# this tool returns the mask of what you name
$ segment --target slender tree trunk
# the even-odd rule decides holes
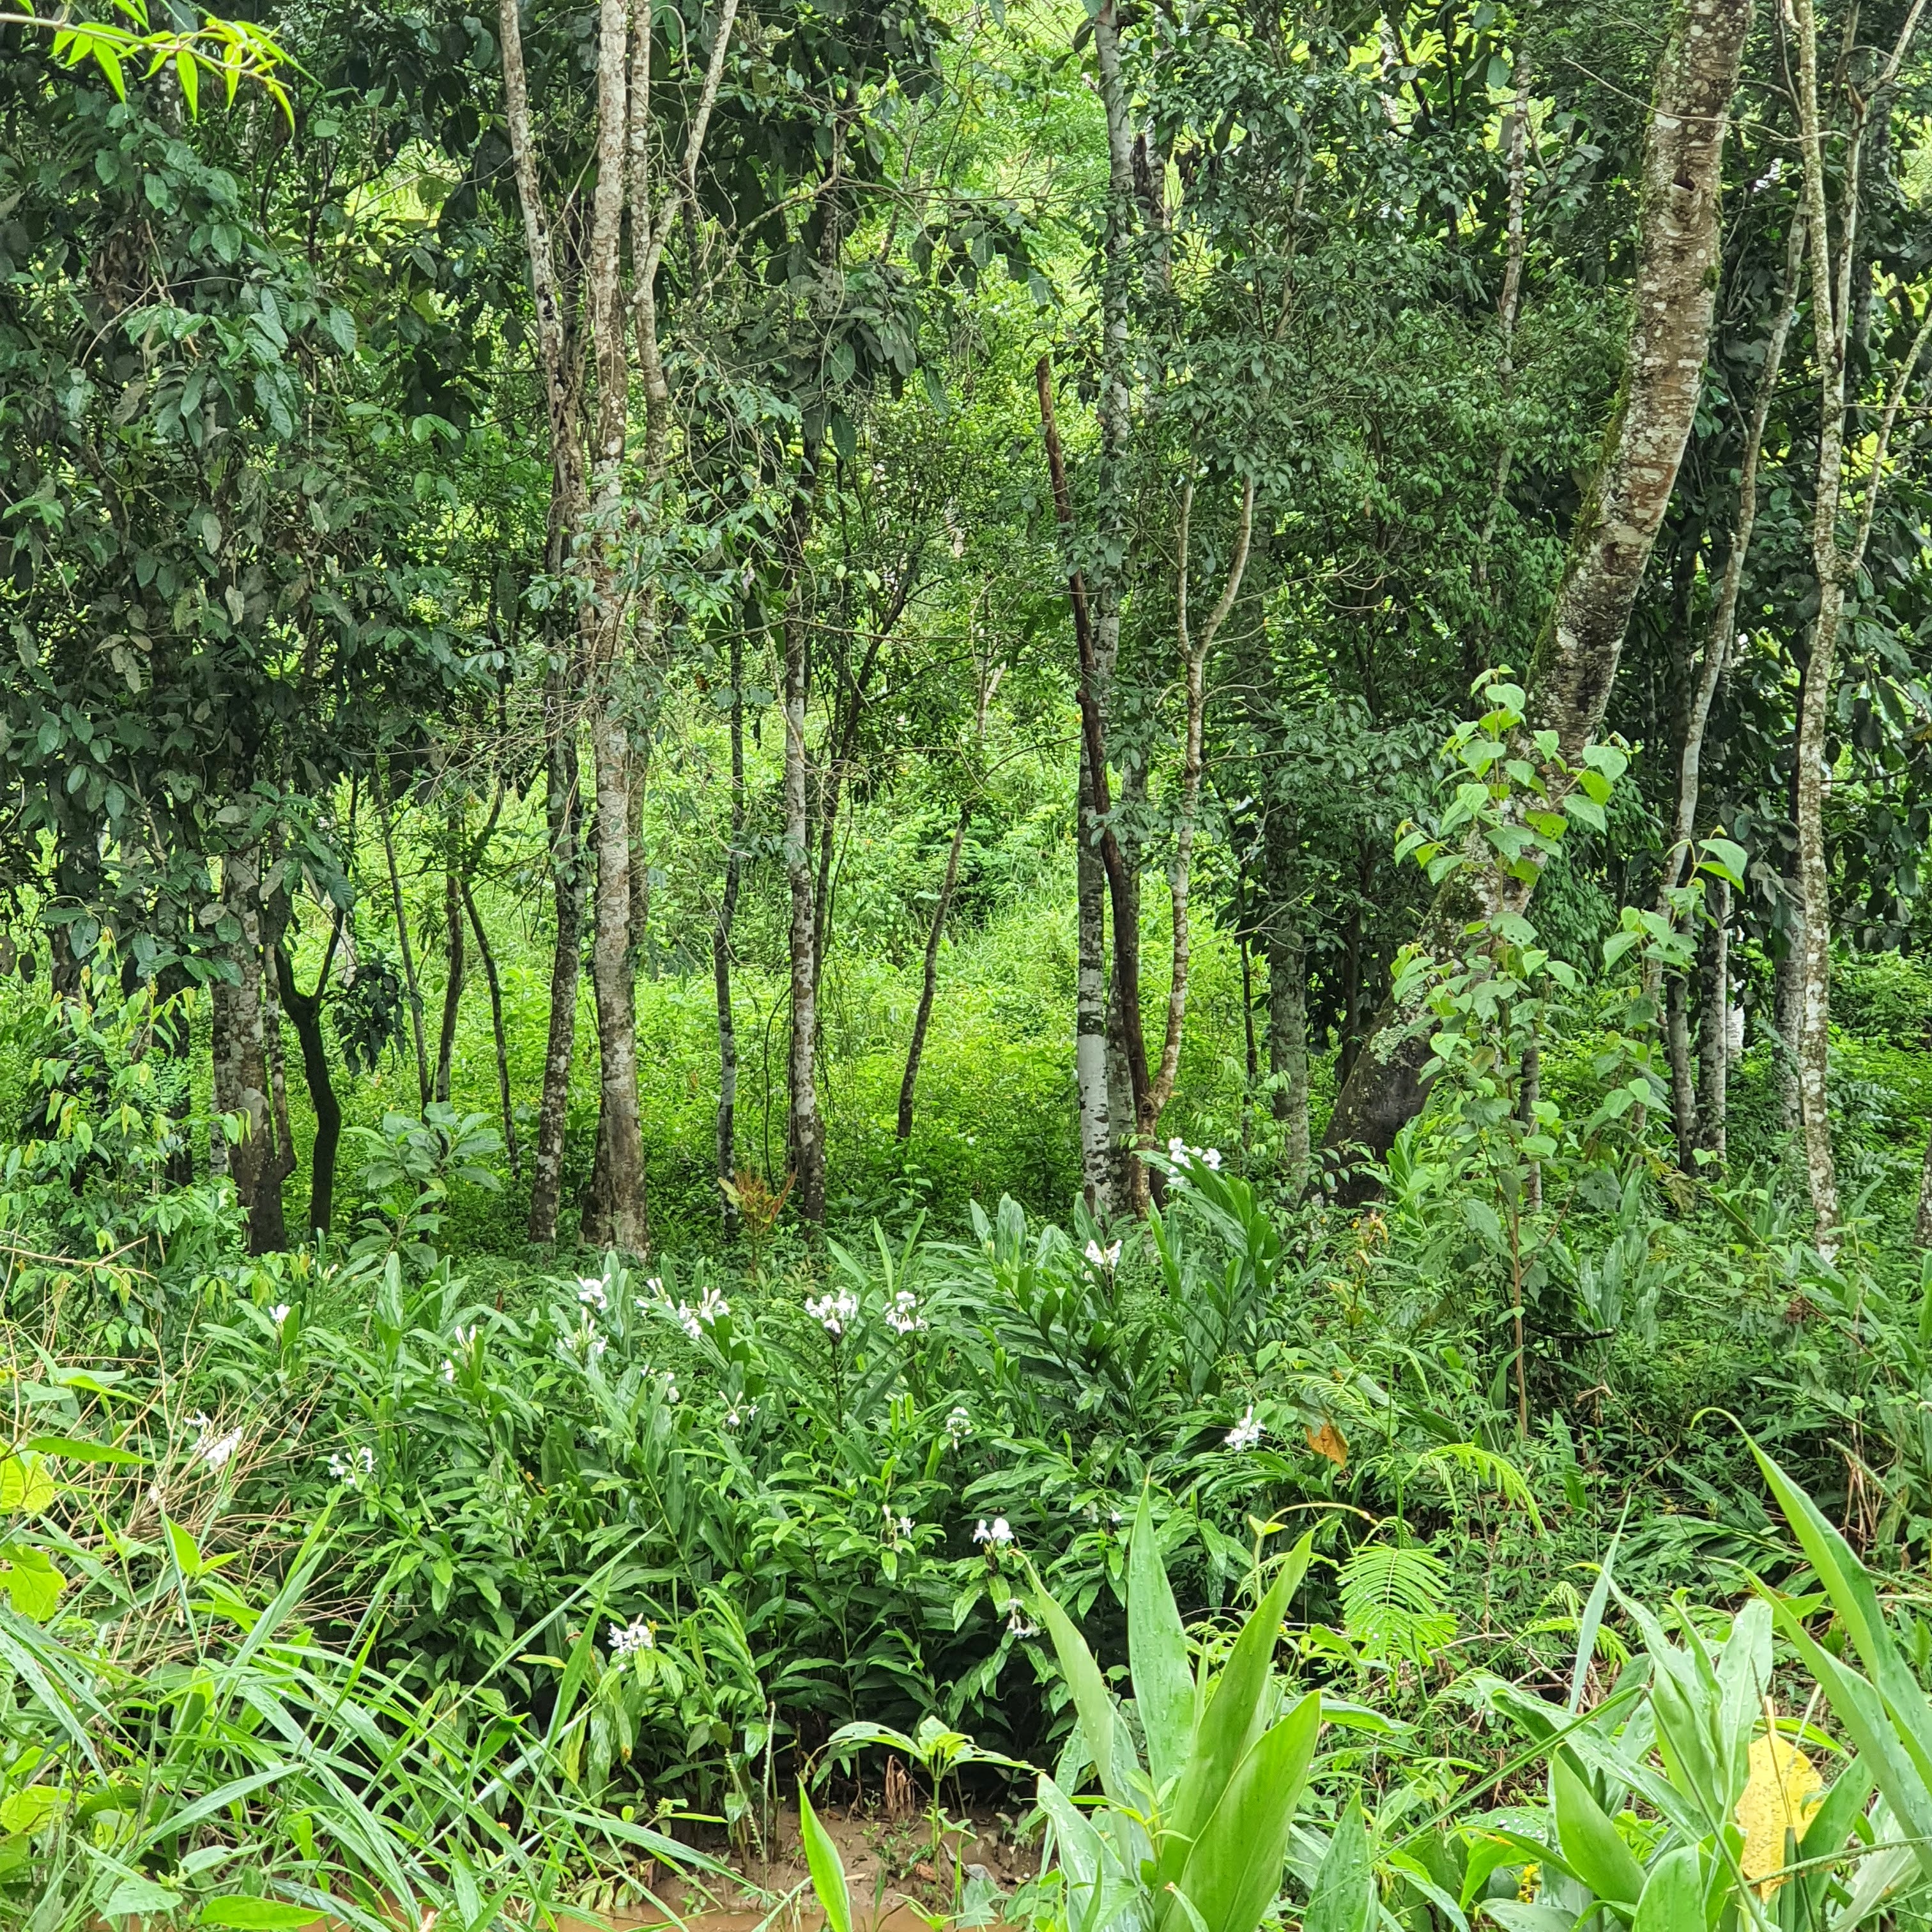
[[[1108,1005],[1106,958],[1106,882],[1092,817],[1092,790],[1087,749],[1083,740],[1077,762],[1080,794],[1076,803],[1077,955],[1076,992],[1076,1065],[1084,1192],[1089,1212],[1103,1216],[1113,1206],[1108,1066]]]
[[[1120,1014],[1134,1102],[1124,1119],[1137,1126],[1150,1086],[1139,1012],[1137,891],[1112,825],[1104,730],[1105,676],[1097,641],[1098,627],[1091,614],[1082,572],[1070,572],[1070,591],[1080,666],[1079,689],[1084,767],[1113,921],[1114,1009]],[[1065,539],[1072,536],[1071,500],[1054,410],[1051,359],[1042,356],[1036,366],[1036,378],[1047,458],[1058,525]],[[1145,1167],[1136,1160],[1131,1200],[1138,1211],[1144,1207]],[[1112,635],[1118,644],[1118,612]]]
[[[272,1146],[259,1184],[265,1190],[272,1190],[279,1204],[284,1184],[295,1171],[297,1162],[288,1108],[286,1071],[280,1023],[281,1011],[273,961],[280,946],[288,917],[289,902],[286,894],[278,892],[262,904],[261,986],[265,1052],[272,1105]]]
[[[396,855],[390,800],[386,796],[378,804],[400,955],[402,962],[418,1078],[419,1108],[426,1108],[433,1094],[425,1042],[424,1002],[416,969]]]
[[[513,1102],[502,995],[498,966],[467,878],[462,881],[462,898],[483,968],[490,1001],[500,1111],[503,1122],[506,1160],[512,1179],[520,1178],[520,1157]]]
[[[247,1216],[249,1251],[258,1255],[280,1250],[287,1246],[279,1184],[274,1175],[274,1151],[265,1029],[260,848],[251,847],[226,854],[221,864],[224,909],[241,927],[229,956],[236,977],[216,980],[214,988],[215,1064],[214,1086],[219,1107],[246,1116],[244,1138],[229,1150],[228,1169]]]
[[[447,973],[434,1078],[433,1098],[446,1103],[451,1100],[454,1052],[465,971],[464,896],[466,882],[462,878],[459,854],[464,829],[458,810],[452,806],[448,830],[448,846],[445,867],[445,909]]]
[[[1524,754],[1536,760],[1535,734],[1553,732],[1558,756],[1575,764],[1602,722],[1633,606],[1671,493],[1700,391],[1717,274],[1722,147],[1750,16],[1749,0],[1688,0],[1662,60],[1647,136],[1632,330],[1620,399],[1599,478],[1580,509],[1551,615],[1528,666]],[[1341,1153],[1358,1148],[1378,1160],[1423,1103],[1430,1061],[1428,1030],[1386,1002],[1337,1101],[1326,1144]],[[1482,912],[1469,880],[1445,880],[1419,936],[1426,952],[1441,959],[1457,956],[1468,922]],[[1532,882],[1510,880],[1502,910],[1521,910]],[[1358,1196],[1373,1182],[1358,1176],[1349,1189]]]
[[[1255,486],[1251,476],[1245,483],[1232,560],[1221,595],[1197,638],[1190,634],[1188,586],[1190,542],[1194,488],[1191,480],[1184,486],[1178,548],[1177,608],[1178,634],[1184,674],[1186,703],[1182,777],[1174,854],[1170,871],[1173,938],[1171,982],[1161,1059],[1151,1084],[1148,1115],[1141,1125],[1150,1143],[1157,1136],[1160,1114],[1172,1098],[1177,1077],[1188,992],[1190,953],[1189,909],[1192,858],[1202,790],[1207,656],[1237,599],[1247,563],[1253,522]]]
[[[1665,992],[1665,1042],[1670,1081],[1673,1129],[1678,1167],[1688,1174],[1697,1172],[1693,1154],[1697,1139],[1696,1101],[1686,979],[1683,974],[1673,972],[1668,976]]]
[[[716,1178],[719,1184],[724,1236],[728,1240],[736,1238],[740,1217],[731,1190],[736,1175],[736,1108],[738,1082],[738,1052],[731,987],[731,940],[742,874],[745,799],[743,718],[743,634],[734,628],[730,642],[731,793],[729,838],[719,914],[712,935],[712,952],[719,1047],[720,1082],[716,1126]]]
[[[1534,1126],[1540,1096],[1540,1046],[1539,1036],[1533,1025],[1522,1052],[1517,1118],[1526,1126]],[[1527,1164],[1523,1178],[1523,1203],[1526,1212],[1540,1211],[1543,1204],[1543,1176],[1540,1160],[1532,1160]]]
[[[822,1226],[824,1214],[825,1180],[823,1129],[817,1094],[815,1059],[818,979],[813,828],[809,806],[806,725],[809,688],[809,634],[805,548],[812,518],[818,466],[817,452],[807,448],[783,536],[787,596],[784,622],[784,746],[783,783],[785,861],[790,902],[789,942],[791,1022],[788,1066],[789,1143],[800,1215],[810,1226]]]
[[[1700,936],[1699,966],[1701,995],[1696,1147],[1722,1164],[1726,1152],[1727,1082],[1730,1054],[1730,1012],[1728,929],[1731,912],[1731,887],[1720,878],[1712,880],[1706,902],[1710,920]]]
[[[1286,908],[1272,908],[1265,936],[1269,976],[1268,1036],[1271,1112],[1284,1131],[1280,1167],[1284,1185],[1298,1192],[1306,1180],[1310,1155],[1310,1091],[1306,1000],[1306,976],[1304,940]]]
[[[936,994],[938,962],[945,921],[955,887],[971,811],[970,802],[961,806],[950,849],[926,949],[921,994],[916,1008],[898,1101],[896,1136],[902,1144],[910,1141],[913,1124],[914,1099],[922,1052]]]
[[[332,1226],[334,1184],[342,1121],[340,1107],[328,1064],[320,1018],[332,962],[344,926],[339,911],[334,918],[314,991],[303,994],[296,979],[293,963],[285,946],[278,946],[273,956],[281,1003],[295,1028],[303,1059],[304,1078],[317,1125],[310,1156],[308,1225],[312,1232],[327,1233]]]
[[[548,697],[550,746],[546,792],[547,830],[556,931],[552,961],[545,1064],[533,1160],[529,1234],[532,1243],[547,1247],[555,1245],[560,1208],[581,963],[584,898],[578,761],[574,730],[562,716],[567,700],[557,676]]]
[[[1804,953],[1802,908],[1795,878],[1787,880],[1789,918],[1785,951],[1775,964],[1774,989],[1774,1028],[1779,1044],[1778,1058],[1778,1120],[1780,1133],[1788,1136],[1797,1131],[1801,1124],[1798,1089],[1798,1060],[1803,1000]]]
[[[1914,1236],[1916,1245],[1922,1249],[1932,1248],[1932,1138],[1928,1138],[1926,1153],[1922,1166],[1922,1178],[1915,1219]]]

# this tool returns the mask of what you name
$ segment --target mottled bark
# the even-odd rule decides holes
[[[1693,1154],[1696,1143],[1696,1107],[1687,980],[1682,973],[1670,974],[1665,988],[1664,1039],[1670,1088],[1673,1135],[1678,1168],[1688,1174],[1697,1172]]]
[[[224,856],[220,894],[225,914],[236,922],[240,932],[227,950],[233,976],[216,980],[213,988],[214,1064],[214,1090],[218,1108],[244,1116],[244,1137],[228,1151],[228,1170],[247,1217],[248,1250],[258,1255],[286,1246],[279,1179],[275,1173],[263,992],[262,932],[259,848],[249,847]]]
[[[1089,1210],[1099,1215],[1111,1210],[1113,1204],[1110,1159],[1111,1123],[1107,1073],[1107,979],[1106,967],[1106,883],[1092,818],[1092,789],[1084,740],[1078,759],[1076,896],[1076,1066],[1084,1192]]]
[[[546,700],[550,720],[546,802],[548,844],[556,931],[552,958],[544,1072],[532,1161],[532,1186],[528,1230],[531,1241],[544,1247],[555,1244],[560,1209],[581,962],[584,885],[583,874],[578,764],[573,730],[565,727],[560,716],[566,700],[556,674]]]
[[[1717,280],[1721,153],[1750,15],[1749,0],[1688,0],[1662,58],[1646,139],[1632,326],[1622,386],[1597,481],[1579,511],[1552,613],[1528,665],[1525,746],[1538,731],[1554,732],[1558,757],[1574,765],[1598,729],[1614,680],[1630,615],[1672,490],[1700,392]],[[1334,1110],[1325,1144],[1346,1160],[1357,1148],[1378,1160],[1422,1106],[1429,1059],[1426,1017],[1417,1010],[1399,1013],[1386,1001]],[[1456,879],[1439,891],[1418,939],[1432,957],[1454,958],[1466,923],[1484,910],[1467,879]],[[1520,910],[1531,886],[1512,879],[1502,890],[1505,910]]]

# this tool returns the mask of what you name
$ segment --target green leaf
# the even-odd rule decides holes
[[[101,1909],[109,1917],[171,1912],[182,1904],[181,1894],[145,1876],[130,1876],[122,1880]]]
[[[1367,1932],[1373,1895],[1372,1875],[1369,1844],[1359,1798],[1353,1796],[1336,1826],[1317,1871],[1302,1932]]]
[[[837,1848],[818,1818],[802,1782],[799,1790],[802,1836],[814,1890],[830,1932],[852,1932],[853,1917],[845,1873]]]
[[[1291,1830],[1322,1721],[1321,1694],[1310,1691],[1288,1716],[1267,1732],[1237,1768],[1218,1805],[1189,1853],[1179,1886],[1210,1932],[1252,1932],[1279,1893]]]
[[[1098,1666],[1082,1636],[1028,1566],[1039,1598],[1040,1610],[1075,1705],[1076,1716],[1090,1757],[1100,1776],[1103,1790],[1116,1803],[1127,1803],[1130,1794],[1120,1789],[1114,1763],[1115,1718],[1112,1697]]]
[[[1635,1907],[1645,1887],[1644,1872],[1612,1821],[1561,1754],[1551,1762],[1553,1807],[1558,1838],[1565,1861],[1601,1901],[1622,1906],[1627,1912]]]
[[[39,1455],[31,1451],[19,1451],[0,1458],[0,1514],[38,1515],[51,1505],[58,1490],[53,1477]]]
[[[1182,1769],[1195,1720],[1196,1686],[1189,1661],[1186,1637],[1154,1531],[1148,1492],[1144,1488],[1128,1552],[1127,1604],[1129,1656],[1137,1707],[1147,1744],[1149,1772],[1158,1790]]]
[[[184,98],[191,118],[198,117],[198,93],[199,68],[194,54],[185,49],[177,50],[175,57],[175,67]]]
[[[16,1612],[31,1622],[43,1623],[53,1614],[67,1580],[43,1550],[18,1542],[0,1544],[0,1589],[4,1589]]]
[[[232,1932],[296,1932],[316,1922],[314,1908],[260,1898],[233,1894],[212,1897],[202,1906],[194,1922],[206,1926],[232,1928]]]
[[[1644,1882],[1634,1922],[1634,1932],[1706,1932],[1702,1875],[1698,1850],[1695,1845],[1681,1845],[1664,1853],[1653,1866]]]
[[[40,1436],[29,1438],[22,1447],[34,1454],[52,1455],[78,1462],[133,1466],[140,1465],[144,1459],[134,1450],[86,1440],[56,1436]]]

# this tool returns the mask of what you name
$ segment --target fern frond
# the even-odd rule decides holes
[[[1346,1630],[1366,1660],[1388,1661],[1400,1659],[1424,1667],[1454,1634],[1456,1618],[1448,1606],[1448,1572],[1442,1561],[1426,1549],[1377,1542],[1360,1546],[1342,1566],[1338,1576]]]

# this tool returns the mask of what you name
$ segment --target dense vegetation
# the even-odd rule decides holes
[[[320,0],[250,18],[0,19],[0,1925],[490,1928],[796,1873],[837,1932],[856,1906],[825,1812],[879,1825],[878,1880],[954,1924],[1144,1931],[1843,1932],[1922,1918],[1932,1892],[1932,916],[1920,876],[1932,815],[1931,77],[1914,4],[1562,4],[934,5],[924,0],[506,0],[497,13]],[[968,1856],[967,1816],[1031,1853],[1017,1888]]]

